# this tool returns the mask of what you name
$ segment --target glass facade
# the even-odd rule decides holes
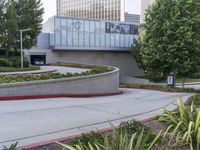
[[[124,21],[124,17],[125,7],[124,0],[57,0],[57,15],[60,16],[74,17],[83,18],[98,19],[107,20],[120,21]]]
[[[126,50],[130,50],[131,44],[132,46],[135,37],[136,39],[138,34],[136,31],[138,30],[138,26],[137,26],[133,24],[129,24],[124,22],[102,21],[104,20],[82,19],[78,18],[60,17],[54,17],[47,22],[51,23],[54,22],[54,29],[49,33],[53,34],[50,37],[51,44],[50,44],[53,49],[72,50]],[[106,28],[107,24],[113,25],[111,24],[115,24],[117,32],[108,32]],[[130,30],[129,32],[120,32],[125,30],[120,28],[121,27],[127,27],[129,26],[136,29],[134,29],[135,33]],[[46,22],[43,28],[43,31],[49,31],[49,26]]]

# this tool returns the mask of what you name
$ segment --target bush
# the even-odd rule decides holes
[[[13,66],[11,67],[16,67],[17,68],[21,67],[21,58],[19,57],[12,57],[14,58],[9,58],[10,61],[13,62]],[[28,68],[30,64],[29,63],[28,59],[25,57],[24,56],[23,62],[23,66],[26,68]]]
[[[70,142],[70,145],[76,145],[80,143],[80,142],[85,145],[88,146],[89,146],[88,143],[90,143],[92,144],[93,147],[95,145],[91,143],[93,143],[95,143],[95,142],[103,144],[104,140],[103,135],[99,133],[96,133],[92,131],[93,132],[91,132],[87,134],[82,134],[81,137],[76,138],[76,139]]]
[[[11,67],[20,68],[21,66],[21,58],[19,57],[10,57],[8,58],[0,58],[0,66],[5,67]],[[23,63],[24,67],[27,68],[28,68],[30,64],[27,58],[25,57],[24,56]]]
[[[5,58],[0,58],[0,66],[11,67],[13,66],[11,65],[13,65],[11,61]]]
[[[164,109],[164,113],[163,114],[160,118],[160,122],[161,121],[167,124],[168,127],[167,128],[164,135],[163,140],[169,139],[169,145],[172,145],[170,144],[175,143],[177,145],[183,145],[188,144],[190,145],[190,149],[195,149],[192,147],[196,147],[197,150],[199,150],[200,148],[200,110],[198,107],[197,109],[194,103],[193,103],[189,106],[185,106],[182,100],[180,99],[178,99],[175,104],[178,108],[178,111],[176,112],[170,111],[166,109]]]
[[[144,134],[151,133],[153,133],[152,132],[150,128],[145,125],[144,125],[141,123],[134,120],[131,121],[123,122],[121,123],[119,128],[122,133],[125,132],[126,132],[130,135],[132,135],[134,133],[144,130]],[[152,139],[154,136],[155,135],[151,134]]]
[[[195,73],[189,76],[189,77],[194,78],[200,78],[200,72],[196,72],[198,73]]]
[[[9,51],[8,54],[9,57],[20,57],[20,53],[22,53],[18,50],[12,50],[14,51]],[[4,50],[0,49],[0,56],[5,57],[6,55],[6,50]]]

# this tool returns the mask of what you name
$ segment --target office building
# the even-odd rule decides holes
[[[57,0],[57,16],[63,16],[72,17],[83,18],[96,19],[107,20],[120,21],[124,21],[125,4],[125,0]]]
[[[138,24],[139,26],[140,22],[140,15],[134,14],[130,14],[126,12],[125,13],[125,19],[124,17],[126,23],[127,22],[131,22],[135,24]]]
[[[102,51],[100,50],[106,51],[104,50],[116,51],[120,50],[125,51],[130,51],[130,48],[133,43],[134,37],[136,37],[138,33],[138,25],[131,23],[120,22],[100,20],[88,19],[73,18],[65,17],[52,17],[49,21],[45,23],[43,28],[43,32],[47,33],[51,33],[50,40],[51,41],[50,45],[53,49],[58,50],[97,50]]]
[[[131,55],[130,50],[132,45],[135,38],[138,38],[138,25],[133,23],[127,22],[110,21],[94,19],[88,19],[69,17],[65,17],[55,16],[48,20],[43,26],[43,32],[38,37],[37,48],[27,51],[30,55],[33,64],[35,60],[42,59],[45,64],[62,62],[67,63],[90,64],[108,65],[115,66],[120,68],[120,74],[126,76],[139,76],[143,75],[143,70],[139,69],[135,61]]]

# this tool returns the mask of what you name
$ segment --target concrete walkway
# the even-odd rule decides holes
[[[161,113],[164,106],[172,109],[176,108],[171,103],[171,101],[178,97],[181,97],[185,100],[191,96],[191,94],[177,93],[168,93],[148,90],[126,89],[122,89],[124,94],[115,96],[88,98],[66,98],[46,99],[23,101],[4,101],[0,102],[0,148],[4,145],[9,145],[19,140],[19,146],[30,144],[63,137],[90,131],[92,130],[101,129],[109,127],[108,120],[112,121],[116,125],[122,121],[134,119],[140,120],[148,118]]]
[[[187,88],[200,89],[200,82],[194,82],[190,83],[185,83],[184,87]],[[182,88],[182,84],[178,84],[177,87]]]
[[[28,71],[11,72],[6,72],[0,73],[0,75],[8,75],[23,74],[39,74],[48,72],[52,72],[65,73],[79,73],[89,71],[90,69],[75,68],[69,67],[53,66],[40,66],[41,69],[40,70]]]

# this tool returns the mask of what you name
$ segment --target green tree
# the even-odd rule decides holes
[[[16,49],[16,44],[18,39],[17,38],[18,25],[17,24],[17,18],[16,9],[15,9],[13,0],[9,0],[6,5],[5,21],[5,25],[3,29],[4,29],[4,38],[3,36],[4,40],[3,45],[6,51],[6,57],[8,57],[8,54],[10,50],[12,50]]]
[[[31,31],[24,33],[23,37],[24,41],[24,47],[28,49],[29,48],[30,48],[36,44],[36,39],[38,35],[41,31],[42,27],[42,23],[43,19],[42,16],[44,12],[44,10],[42,6],[41,0],[19,0],[15,2],[15,6],[17,11],[17,15],[18,25],[20,29],[32,28],[31,29]]]
[[[5,4],[5,0],[1,0],[0,3],[0,50],[1,50],[5,49],[3,48],[3,44],[5,39],[4,40],[5,29],[4,31],[5,25],[5,11],[6,7]]]
[[[158,0],[147,10],[146,17],[146,22],[144,26],[144,37],[142,41],[141,48],[142,59],[146,74],[152,79],[155,78],[163,78],[171,72],[175,72],[178,77],[185,77],[190,75],[196,72],[200,71],[199,67],[200,65],[200,30],[200,0]]]

